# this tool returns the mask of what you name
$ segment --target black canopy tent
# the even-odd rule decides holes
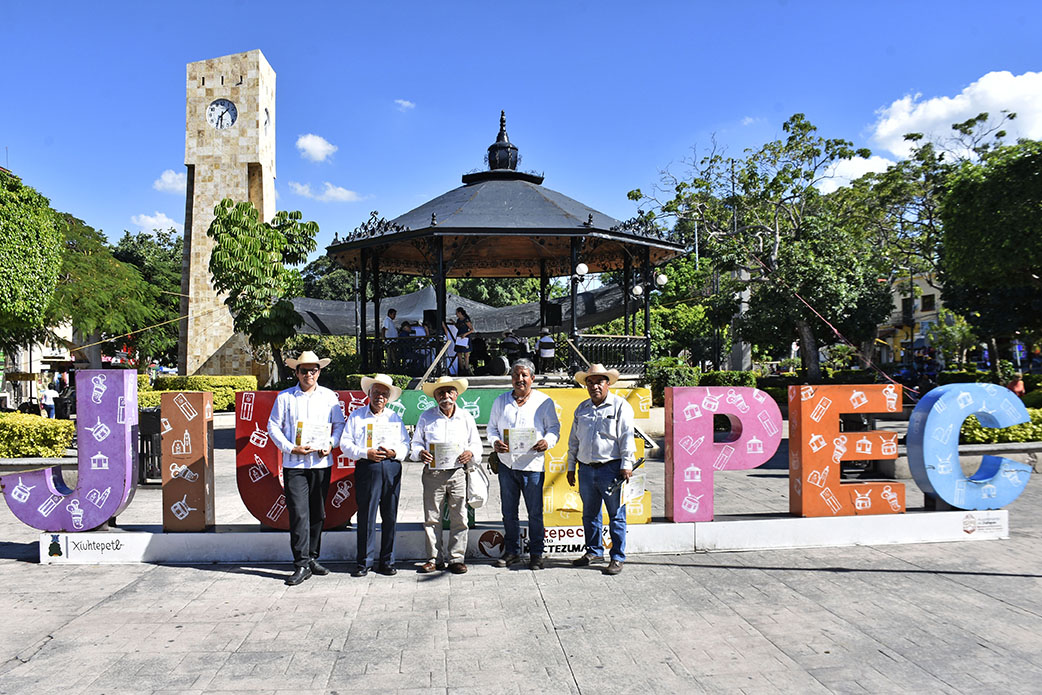
[[[392,220],[385,228],[361,228],[342,242],[338,237],[327,249],[328,255],[347,269],[360,272],[361,296],[367,301],[360,303],[364,368],[368,368],[370,352],[367,315],[370,305],[378,318],[382,316],[378,277],[383,272],[432,277],[439,326],[447,314],[446,278],[454,277],[536,277],[540,278],[539,328],[548,326],[549,284],[551,277],[572,277],[566,324],[573,342],[577,337],[579,312],[578,271],[585,265],[588,274],[614,270],[623,272],[625,290],[617,288],[627,333],[630,325],[630,289],[641,283],[646,327],[649,321],[653,266],[685,253],[685,248],[655,230],[635,229],[562,194],[542,186],[543,176],[517,171],[518,149],[507,138],[505,117],[502,113],[497,141],[488,148],[489,170],[463,175],[462,185]],[[644,334],[644,360],[650,359],[650,335]]]

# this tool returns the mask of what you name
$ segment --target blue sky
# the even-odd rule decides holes
[[[218,3],[5,3],[0,13],[5,59],[0,79],[0,161],[53,201],[52,205],[104,230],[113,242],[126,230],[183,224],[185,63],[260,48],[277,74],[277,208],[299,211],[320,224],[319,249],[365,220],[372,209],[392,218],[460,184],[460,175],[483,167],[484,151],[496,136],[500,109],[507,111],[509,137],[521,149],[522,169],[545,173],[545,185],[622,220],[635,213],[626,191],[653,186],[666,166],[682,172],[681,160],[715,140],[733,154],[779,136],[781,123],[794,112],[804,112],[825,136],[847,138],[874,151],[876,168],[900,156],[900,134],[911,131],[938,132],[983,110],[1011,109],[1020,113],[1012,133],[1042,139],[1042,63],[1038,46],[1042,17],[1038,2],[896,2],[766,2],[284,3],[239,1]]]

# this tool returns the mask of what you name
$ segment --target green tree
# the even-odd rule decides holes
[[[226,294],[225,303],[232,312],[235,330],[246,335],[253,348],[269,347],[280,379],[287,376],[280,353],[281,347],[303,321],[292,305],[292,298],[302,296],[303,282],[300,271],[293,267],[305,262],[309,253],[315,250],[318,226],[314,221],[301,222],[301,212],[278,211],[271,223],[262,222],[255,207],[249,202],[234,203],[229,199],[223,199],[215,209],[215,218],[206,232],[215,242],[209,265],[215,290]]]
[[[512,306],[539,301],[539,280],[535,278],[454,278],[447,281],[447,291],[462,297],[494,307]],[[447,309],[452,312],[454,308]]]
[[[61,265],[62,221],[49,206],[49,201],[32,188],[23,184],[20,179],[4,171],[0,171],[0,349],[8,351],[34,338],[41,337],[46,327],[45,312],[56,286]]]
[[[757,344],[784,343],[797,336],[809,380],[820,381],[819,341],[838,342],[823,317],[834,326],[866,333],[889,311],[889,298],[882,298],[886,290],[879,286],[872,245],[854,222],[849,194],[823,195],[818,187],[835,164],[848,158],[869,156],[869,150],[854,148],[848,140],[822,138],[803,114],[796,114],[783,125],[786,138],[768,143],[735,161],[714,152],[695,163],[689,179],[667,178],[672,198],[662,203],[637,191],[630,195],[650,205],[649,214],[693,223],[700,237],[714,246],[721,270],[730,270],[750,288],[749,310],[736,325],[740,336]]]
[[[321,255],[305,266],[301,272],[304,290],[304,296],[309,298],[342,301],[353,301],[355,289],[355,275],[353,271],[349,271],[338,264],[326,255]]]
[[[938,322],[930,326],[926,333],[931,345],[938,349],[945,357],[948,364],[955,365],[965,364],[967,351],[976,346],[978,339],[969,323],[963,317],[948,309],[944,308],[938,312]]]
[[[131,234],[126,231],[113,250],[113,255],[117,260],[136,267],[144,279],[153,288],[153,306],[155,314],[151,325],[129,337],[126,343],[138,354],[139,370],[156,361],[168,365],[176,365],[183,253],[183,238],[175,229]]]
[[[159,315],[156,308],[157,292],[143,278],[138,269],[115,258],[103,234],[70,214],[62,213],[65,227],[60,276],[47,313],[50,326],[69,322],[76,331],[92,340],[107,340],[103,350],[110,354],[125,344],[126,334],[148,327]]]
[[[1031,287],[1042,289],[1039,276],[1042,262],[1042,141],[1023,141],[1015,145],[998,148],[988,153],[978,162],[965,162],[950,178],[941,213],[944,224],[944,276],[955,283],[972,286]]]

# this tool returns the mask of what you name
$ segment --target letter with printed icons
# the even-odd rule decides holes
[[[12,513],[27,526],[46,532],[74,532],[94,530],[122,512],[131,501],[137,482],[138,450],[138,419],[137,374],[132,370],[81,370],[76,373],[77,440],[80,444],[77,454],[77,485],[73,490],[65,482],[59,466],[0,477],[0,484]],[[107,497],[99,495],[100,490],[108,490]]]
[[[905,485],[895,482],[841,483],[841,461],[893,459],[897,454],[897,434],[882,431],[840,432],[840,415],[897,412],[900,408],[902,387],[893,385],[860,385],[789,386],[789,443],[790,513],[805,517],[824,517],[899,513],[905,511]]]
[[[264,526],[281,530],[289,529],[288,514],[281,513],[285,506],[284,489],[281,477],[282,453],[268,437],[254,436],[257,426],[266,433],[267,424],[277,396],[276,391],[236,392],[235,442],[236,446],[236,479],[240,497],[251,514]],[[345,525],[357,511],[357,501],[354,489],[354,466],[338,465],[342,453],[338,446],[331,450],[332,461],[330,490],[327,496],[324,528],[328,530]],[[338,401],[348,404],[364,400],[366,395],[359,391],[336,391]],[[351,485],[341,485],[341,481],[349,481]]]
[[[212,392],[164,392],[161,397],[160,415],[172,426],[162,434],[162,462],[163,532],[201,532],[215,525],[215,479],[213,441]]]
[[[547,452],[544,464],[544,523],[547,528],[581,526],[581,502],[577,487],[570,487],[567,482],[566,469],[569,436],[576,407],[589,398],[588,390],[579,388],[564,389],[548,389],[543,391],[553,402],[561,424],[560,438],[557,444]],[[649,417],[651,401],[650,389],[645,388],[611,389],[613,394],[622,398],[629,403],[634,413],[634,424],[638,427]],[[627,503],[627,522],[631,524],[651,523],[652,491],[645,489],[643,496]],[[644,442],[639,436],[635,438],[636,459],[644,456]],[[466,392],[469,399],[473,393],[489,392],[492,397],[492,389],[476,389]],[[602,523],[608,524],[607,516],[602,513]],[[497,396],[506,391],[498,390]]]
[[[782,417],[776,402],[763,390],[745,387],[671,387],[665,389],[665,457],[666,517],[676,522],[711,521],[714,516],[714,472],[724,470],[738,470],[756,468],[771,459],[781,443]],[[714,441],[713,415],[727,416],[732,431],[724,441]]]
[[[1008,389],[992,384],[968,383],[945,385],[931,390],[921,398],[911,416],[907,438],[908,461],[913,478],[926,495],[927,505],[943,509],[945,504],[955,509],[970,510],[999,509],[1013,502],[1024,491],[1032,471],[1031,465],[996,456],[984,455],[977,471],[969,476],[965,476],[959,463],[958,434],[964,421],[973,414],[984,428],[1003,428],[1031,421],[1030,416],[1020,399]],[[934,435],[945,432],[954,432],[949,438]]]

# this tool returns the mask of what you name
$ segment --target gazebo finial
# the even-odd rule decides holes
[[[490,170],[504,169],[515,170],[518,162],[518,148],[510,142],[506,130],[505,110],[501,110],[500,129],[495,143],[488,148],[488,161]]]

